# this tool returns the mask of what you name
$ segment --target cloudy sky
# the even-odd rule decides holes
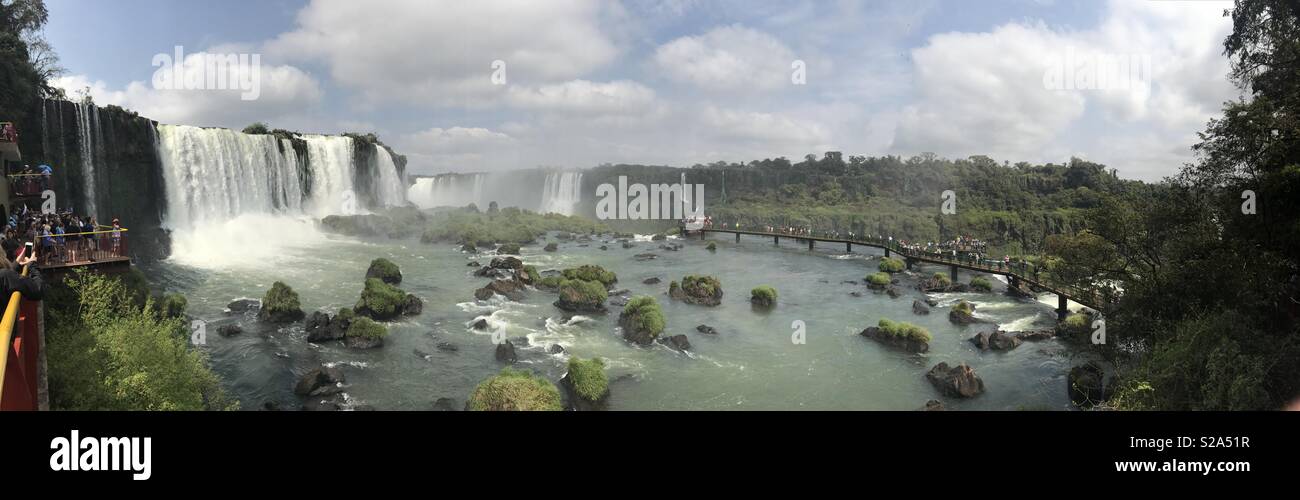
[[[838,151],[872,156],[932,152],[955,159],[983,153],[999,161],[1059,162],[1075,156],[1108,164],[1130,179],[1158,180],[1189,160],[1196,133],[1237,91],[1227,80],[1221,42],[1232,27],[1222,14],[1231,2],[1197,0],[805,1],[716,0],[608,1],[257,0],[216,2],[48,0],[51,13],[46,33],[69,72],[58,83],[68,90],[88,88],[99,104],[119,104],[164,123],[240,128],[255,121],[304,132],[372,131],[409,158],[411,172],[481,171],[548,166],[584,167],[618,162],[681,165]],[[240,91],[166,89],[156,85],[156,54],[173,54],[177,45],[196,63],[195,53],[256,54],[261,58],[258,99],[242,100]]]

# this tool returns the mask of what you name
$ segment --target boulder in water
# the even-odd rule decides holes
[[[930,307],[924,303],[918,300],[914,300],[912,305],[912,309],[915,314],[922,315],[926,315],[930,314]]]
[[[510,340],[507,340],[502,343],[496,345],[494,356],[497,361],[509,364],[516,363],[518,359],[515,347]]]
[[[521,301],[524,297],[523,286],[516,281],[510,280],[497,279],[493,281],[486,286],[475,291],[475,298],[479,300],[487,300],[494,294],[498,294],[514,301]]]
[[[661,279],[657,277],[652,277],[650,278],[644,279],[642,283],[646,285],[653,285],[661,283]]]
[[[256,299],[236,299],[228,304],[227,307],[228,311],[232,313],[241,313],[260,308],[261,302]]]
[[[623,335],[626,340],[644,346],[651,345],[664,329],[665,323],[661,308],[653,297],[647,296],[637,296],[630,300],[621,313],[618,322],[623,331]]]
[[[981,322],[973,316],[975,309],[975,305],[965,300],[961,300],[950,309],[949,318],[952,323],[963,325],[971,324]]]
[[[714,335],[718,333],[714,327],[707,325],[701,324],[696,327],[696,330],[701,333],[707,334]]]
[[[690,304],[709,306],[716,306],[720,304],[723,293],[720,282],[717,278],[710,276],[688,275],[682,279],[680,286],[676,281],[670,283],[669,296],[676,300],[681,300]]]
[[[984,391],[984,383],[971,367],[964,363],[954,366],[950,366],[945,362],[940,362],[929,371],[926,375],[927,380],[943,394],[950,397],[969,398],[977,396]]]
[[[544,251],[549,252],[555,252],[558,250],[558,246],[556,243],[552,242],[546,245],[543,249]]]
[[[239,325],[233,324],[227,324],[217,327],[217,333],[223,337],[227,337],[243,333],[243,329]]]
[[[679,334],[657,339],[659,342],[681,351],[685,351],[690,349],[691,345],[687,336],[683,334]]]
[[[312,397],[336,394],[343,390],[338,386],[345,381],[343,373],[335,367],[322,365],[303,376],[295,386],[295,394]]]

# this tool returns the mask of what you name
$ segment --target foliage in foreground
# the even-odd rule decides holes
[[[216,375],[209,369],[204,354],[190,348],[188,326],[182,318],[160,316],[150,300],[145,306],[139,306],[121,280],[93,273],[77,272],[67,278],[58,299],[47,302],[47,361],[51,408],[62,410],[190,410],[237,409],[237,402],[227,398]]]
[[[468,400],[468,408],[473,411],[563,411],[560,393],[557,387],[550,381],[529,371],[522,371],[507,367],[499,373],[483,381],[475,389]]]

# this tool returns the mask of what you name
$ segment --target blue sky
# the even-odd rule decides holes
[[[51,0],[47,34],[68,72],[58,83],[68,90],[89,88],[97,103],[122,105],[165,123],[239,128],[254,121],[305,132],[372,131],[409,158],[412,172],[477,171],[544,166],[588,167],[609,161],[685,165],[723,160],[740,161],[839,150],[848,154],[909,156],[929,151],[953,158],[985,153],[999,161],[1059,162],[1076,155],[1118,168],[1122,176],[1151,180],[1172,174],[1192,157],[1188,147],[1225,100],[1236,98],[1220,48],[1231,23],[1220,15],[1231,2],[1118,0],[888,1],[551,1],[236,1],[216,2]],[[257,100],[241,100],[239,90],[169,90],[155,85],[153,59],[182,45],[186,54],[257,54],[260,58]],[[1055,67],[1114,60],[1126,61],[1128,87],[1063,88],[1044,77]],[[506,63],[506,82],[494,86],[492,62]],[[805,69],[803,82],[794,82],[796,60]]]

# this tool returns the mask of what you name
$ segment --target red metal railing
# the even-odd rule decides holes
[[[0,339],[5,349],[0,355],[0,411],[21,410],[39,410],[38,390],[40,349],[41,345],[39,326],[39,302],[22,299],[20,292],[13,292],[9,298],[0,325]],[[26,275],[27,270],[25,266],[21,274]]]

